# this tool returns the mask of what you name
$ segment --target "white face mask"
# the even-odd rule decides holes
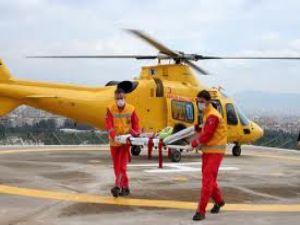
[[[118,99],[117,102],[117,106],[121,108],[124,107],[125,103],[125,100],[123,99]]]
[[[198,102],[197,105],[198,105],[198,109],[201,111],[204,111],[206,107],[206,105],[207,104]]]

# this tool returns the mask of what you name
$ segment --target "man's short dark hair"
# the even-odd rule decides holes
[[[117,94],[125,94],[125,91],[121,88],[117,88],[114,93]]]
[[[197,98],[202,98],[206,100],[206,101],[210,101],[211,100],[211,96],[209,92],[207,90],[203,90],[201,91],[197,94]]]

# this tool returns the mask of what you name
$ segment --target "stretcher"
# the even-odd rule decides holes
[[[154,135],[152,134],[142,134],[138,137],[132,137],[130,134],[126,135],[120,135],[116,137],[116,141],[122,144],[130,144],[133,148],[148,149],[148,158],[151,159],[153,149],[158,149],[159,153],[159,158],[162,157],[162,150],[168,150],[168,154],[173,162],[179,162],[181,159],[181,151],[188,151],[192,150],[190,146],[190,139],[195,136],[196,132],[194,127],[189,127],[178,132],[170,135],[162,139],[159,134]]]

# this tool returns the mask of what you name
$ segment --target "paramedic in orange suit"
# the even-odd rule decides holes
[[[129,183],[127,172],[127,166],[130,156],[130,144],[121,144],[115,141],[116,135],[121,135],[130,134],[135,137],[139,135],[139,120],[134,107],[125,101],[125,92],[123,89],[117,88],[115,92],[115,102],[108,106],[107,110],[106,121],[106,128],[108,132],[109,136],[111,155],[112,158],[115,177],[115,186],[111,190],[112,195],[115,197],[122,196],[126,196],[130,194]]]
[[[202,151],[202,185],[198,207],[196,212],[192,220],[201,220],[205,219],[206,207],[210,198],[214,201],[214,205],[210,212],[214,214],[219,213],[221,207],[225,205],[221,191],[217,182],[218,171],[224,156],[225,151],[227,142],[227,129],[226,124],[223,119],[220,113],[212,106],[211,101],[211,97],[209,92],[205,90],[202,91],[197,94],[197,103],[199,111],[203,114],[203,127],[197,135],[197,137],[192,141],[191,146],[193,148],[200,146]]]

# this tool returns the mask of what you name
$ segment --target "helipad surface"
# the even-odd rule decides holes
[[[113,183],[113,175],[109,152],[107,146],[72,146],[68,147],[21,147],[1,148],[0,153],[0,224],[119,224],[192,224],[191,218],[196,207],[200,188],[200,157],[194,153],[184,154],[183,158],[181,163],[171,163],[165,158],[164,169],[158,169],[157,157],[148,162],[145,152],[142,156],[132,158],[132,162],[129,166],[129,173],[132,193],[130,197],[115,199],[111,197],[109,191]],[[242,157],[226,156],[220,170],[219,179],[227,204],[222,213],[215,215],[207,214],[207,219],[199,224],[299,224],[300,218],[300,153],[296,151],[285,151],[248,146],[243,148]]]

